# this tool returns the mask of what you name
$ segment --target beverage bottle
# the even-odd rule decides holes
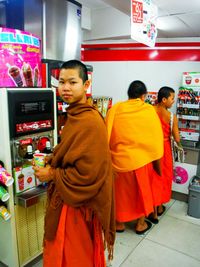
[[[93,105],[98,111],[98,107],[97,98],[93,98]]]

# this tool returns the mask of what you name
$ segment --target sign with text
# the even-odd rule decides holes
[[[41,87],[41,40],[36,36],[28,32],[21,31],[17,29],[13,29],[5,28],[0,27],[0,87],[37,87]]]
[[[154,47],[157,35],[156,21],[157,13],[157,8],[153,3],[152,5],[151,0],[131,0],[131,38],[139,42],[151,47]]]

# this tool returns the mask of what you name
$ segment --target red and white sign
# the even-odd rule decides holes
[[[33,131],[40,130],[38,129],[51,128],[52,126],[52,120],[46,120],[44,121],[28,122],[26,123],[16,124],[16,131],[17,133],[21,133]]]
[[[143,23],[143,3],[138,1],[132,1],[132,13],[133,23]]]
[[[153,3],[152,5],[151,0],[131,0],[131,38],[139,42],[151,47],[154,47],[157,35],[156,21],[157,13],[157,8]]]
[[[188,87],[193,86],[200,87],[200,72],[184,72],[182,78],[183,76],[182,81],[182,86],[184,86]]]

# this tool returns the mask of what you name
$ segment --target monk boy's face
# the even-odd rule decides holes
[[[175,93],[170,93],[170,96],[168,98],[164,98],[165,101],[164,101],[166,108],[171,108],[174,103],[175,99]]]
[[[83,81],[79,76],[79,70],[77,69],[61,69],[59,77],[59,83],[58,88],[59,94],[63,101],[69,104],[78,103],[76,104],[85,103],[86,101],[86,91],[89,86],[89,81],[86,81],[84,84]]]

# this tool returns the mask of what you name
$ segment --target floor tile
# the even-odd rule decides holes
[[[180,201],[175,201],[166,213],[167,215],[172,216],[179,219],[189,222],[199,225],[200,225],[200,219],[195,218],[187,215],[188,204],[184,202]]]
[[[199,267],[200,265],[200,261],[199,261],[181,253],[177,251],[173,250],[161,245],[145,239],[141,242],[125,261],[119,266],[122,267],[175,267],[179,266],[184,267]]]
[[[200,220],[187,215],[187,203],[172,199],[169,203],[165,204],[166,208],[166,211],[163,215],[159,217],[159,225],[153,225],[151,229],[144,235],[140,236],[136,234],[134,230],[136,221],[134,221],[127,223],[125,232],[116,234],[116,241],[114,251],[114,259],[111,263],[107,262],[108,266],[117,267],[200,267],[200,247],[199,243],[200,237]],[[42,267],[42,257],[37,263],[36,262],[30,267]]]
[[[156,242],[160,244],[170,248],[186,254],[186,255],[191,256],[199,260],[200,260],[199,246],[200,242],[199,243],[200,237],[200,227],[197,225],[169,216],[167,214],[160,220],[159,224],[150,231],[145,238]]]
[[[115,246],[114,251],[114,258],[112,262],[112,267],[119,267],[120,265],[128,256],[135,248],[140,242],[141,242],[142,238],[138,236],[133,232],[135,231],[126,230],[125,232],[121,233],[117,233],[116,238]]]

